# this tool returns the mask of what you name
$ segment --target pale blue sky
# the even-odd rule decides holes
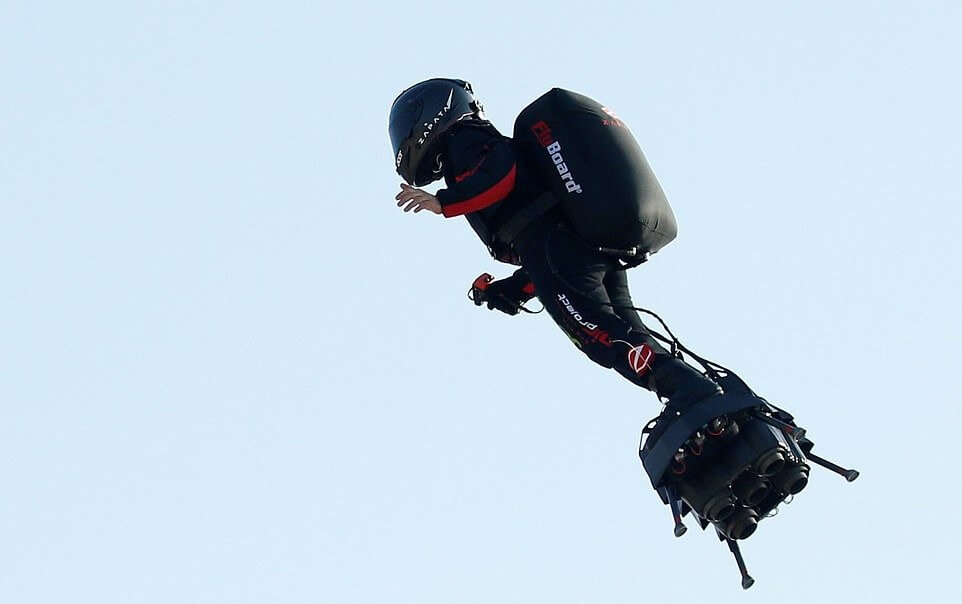
[[[959,411],[962,117],[962,8],[956,2],[661,3],[352,3],[3,3],[0,10],[0,569],[1,602],[306,602],[489,603],[689,601],[768,602],[792,593],[823,602],[952,601],[962,531],[954,517],[962,491],[954,474]],[[389,104],[403,87],[435,75],[471,80],[491,119],[506,132],[523,105],[555,85],[601,98],[629,123],[668,193],[681,226],[678,240],[630,276],[636,302],[661,313],[687,345],[740,372],[763,396],[795,412],[823,455],[863,471],[854,485],[815,468],[809,488],[742,546],[757,585],[743,594],[728,548],[695,528],[675,540],[669,515],[647,483],[635,454],[640,427],[659,410],[654,397],[584,359],[545,315],[508,318],[472,306],[464,292],[482,270],[503,276],[463,221],[401,214],[392,202],[397,185],[386,129]]]

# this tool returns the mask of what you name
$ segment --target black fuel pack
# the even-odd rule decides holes
[[[560,202],[563,212],[580,237],[592,245],[610,249],[631,251],[629,255],[642,256],[656,252],[674,239],[677,233],[676,221],[665,194],[649,165],[640,146],[624,122],[610,109],[589,97],[559,88],[554,88],[534,101],[521,112],[515,122],[513,136],[516,145]]]

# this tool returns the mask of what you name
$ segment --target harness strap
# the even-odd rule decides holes
[[[507,220],[494,235],[494,240],[505,245],[511,245],[521,232],[559,203],[559,200],[549,191],[544,193],[531,202],[527,204]]]

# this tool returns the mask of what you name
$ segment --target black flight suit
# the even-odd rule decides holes
[[[632,306],[626,274],[616,259],[582,242],[568,225],[556,205],[534,220],[509,243],[499,241],[496,235],[504,224],[548,189],[515,151],[510,139],[502,136],[488,123],[469,122],[455,127],[445,138],[442,155],[446,188],[438,191],[437,196],[445,217],[464,215],[496,259],[521,266],[533,285],[535,293],[547,311],[572,342],[593,361],[616,371],[634,383],[669,398],[680,389],[696,389],[699,396],[715,391],[714,384],[674,357],[655,340]],[[660,372],[664,378],[652,380]]]

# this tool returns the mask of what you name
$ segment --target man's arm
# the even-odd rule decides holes
[[[479,131],[465,130],[453,138],[450,144],[447,158],[455,172],[455,181],[446,188],[438,191],[437,196],[444,216],[451,217],[478,211],[491,206],[505,199],[512,191],[514,187],[517,169],[513,150],[507,142]]]

